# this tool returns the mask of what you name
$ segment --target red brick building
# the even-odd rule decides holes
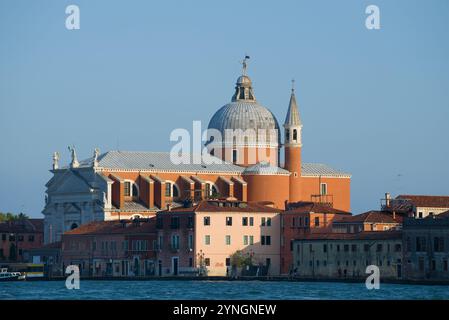
[[[0,223],[0,262],[24,262],[25,258],[24,253],[28,250],[40,247],[43,245],[44,232],[43,227],[43,219],[21,219],[19,220],[9,221]]]

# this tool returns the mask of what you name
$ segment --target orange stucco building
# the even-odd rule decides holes
[[[286,202],[307,201],[326,204],[344,211],[350,211],[350,174],[332,168],[324,164],[302,163],[302,124],[294,90],[292,90],[282,131],[272,112],[257,101],[253,91],[251,79],[247,76],[245,67],[235,86],[235,92],[230,102],[222,107],[212,116],[208,128],[208,140],[205,145],[212,161],[207,163],[202,159],[199,163],[194,161],[195,156],[189,155],[191,162],[175,164],[171,153],[155,152],[111,151],[101,154],[96,150],[91,158],[79,162],[74,148],[70,149],[72,160],[69,166],[59,167],[59,154],[55,152],[52,172],[53,176],[47,184],[46,204],[43,212],[45,216],[45,243],[60,241],[62,233],[92,221],[154,216],[158,211],[181,206],[187,200],[195,202],[205,199],[222,198],[233,198],[240,201],[271,201],[277,209],[284,210]],[[282,149],[285,155],[285,163],[281,165],[279,159]]]

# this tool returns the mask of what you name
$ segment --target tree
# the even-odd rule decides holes
[[[23,213],[15,214],[8,212],[9,213],[4,213],[0,212],[0,222],[14,221],[21,220],[30,219],[28,218],[30,217]]]

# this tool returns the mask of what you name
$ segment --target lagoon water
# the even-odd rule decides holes
[[[34,299],[62,299],[66,300],[79,299],[158,299],[162,300],[169,299],[218,299],[222,300],[245,299],[284,299],[341,299],[345,300],[368,299],[449,299],[449,286],[400,285],[394,284],[381,284],[380,290],[367,290],[364,283],[348,283],[264,281],[162,281],[100,281],[86,280],[81,282],[79,290],[67,290],[64,281],[9,282],[0,282],[0,300],[11,299],[19,299],[23,300]]]

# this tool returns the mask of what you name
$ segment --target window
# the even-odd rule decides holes
[[[433,258],[431,261],[431,270],[434,271],[436,270],[436,262]]]
[[[2,241],[6,241],[6,234],[2,234]]]
[[[444,252],[444,237],[435,237],[434,240],[434,251],[437,252]]]
[[[230,258],[226,258],[225,263],[226,266],[230,266],[231,264],[231,259]]]
[[[172,184],[168,182],[166,182],[165,187],[165,196],[167,197],[171,197],[171,192]]]
[[[254,236],[250,235],[249,238],[249,244],[252,245],[254,244]]]
[[[189,267],[193,267],[193,258],[191,257],[189,257]]]
[[[125,181],[124,184],[124,196],[131,196],[131,182],[127,181]]]
[[[205,264],[206,266],[210,266],[210,258],[205,258]]]
[[[382,252],[383,249],[383,245],[381,244],[377,244],[376,252]]]
[[[323,244],[323,252],[325,252],[326,254],[327,250],[327,244]]]
[[[354,243],[351,247],[351,251],[353,252],[357,252],[357,245],[355,244]]]
[[[271,236],[261,236],[261,245],[271,245]]]
[[[193,249],[193,235],[191,234],[189,234],[188,239],[188,247],[189,249]]]
[[[249,219],[249,224],[250,226],[254,226],[254,219],[255,218],[251,217]]]
[[[243,243],[244,245],[248,245],[248,240],[249,240],[247,235],[244,235],[243,238]]]
[[[232,217],[226,217],[226,225],[228,226],[232,226]]]
[[[194,224],[194,221],[192,216],[189,216],[187,220],[187,228],[193,228]]]
[[[79,226],[75,223],[72,223],[71,227],[69,228],[72,230],[77,228]]]
[[[304,219],[304,227],[308,227],[309,225],[309,219],[310,218],[306,217]]]
[[[288,142],[290,138],[290,133],[289,129],[286,129],[285,132],[286,142]]]
[[[238,154],[236,149],[233,149],[232,152],[232,162],[235,163],[237,162],[238,158]]]
[[[327,195],[327,183],[321,183],[320,186],[320,195]]]
[[[210,218],[209,216],[205,216],[203,219],[204,226],[210,226]]]
[[[297,141],[297,129],[294,129],[293,132],[293,141]]]
[[[269,216],[266,221],[266,225],[269,226],[271,226],[271,219]]]
[[[315,217],[314,220],[315,227],[318,227],[320,225],[319,218],[320,217]]]
[[[263,217],[261,219],[261,226],[265,226],[266,224],[266,219],[267,218]]]
[[[242,226],[248,226],[248,217],[242,217]]]
[[[175,250],[179,249],[179,235],[172,235],[172,240],[171,245],[172,243],[172,249],[176,249]]]
[[[179,217],[171,217],[171,229],[179,229]]]
[[[365,252],[369,252],[370,250],[370,245],[368,244],[364,244],[364,250]]]
[[[421,252],[426,251],[426,238],[424,237],[416,237],[416,251]]]
[[[423,218],[423,212],[419,212],[418,215],[419,218]]]
[[[230,235],[226,235],[225,238],[226,245],[231,245],[231,236]]]
[[[24,236],[23,235],[19,235],[18,237],[18,241],[21,242],[25,241],[24,240]]]
[[[402,250],[402,245],[400,244],[395,244],[395,250],[394,248],[395,252],[401,252]]]
[[[204,240],[205,245],[210,245],[210,235],[205,235]]]
[[[337,252],[341,251],[340,250],[340,245],[337,244],[336,249],[337,247]]]
[[[349,252],[349,245],[345,244],[344,247],[344,252]]]

